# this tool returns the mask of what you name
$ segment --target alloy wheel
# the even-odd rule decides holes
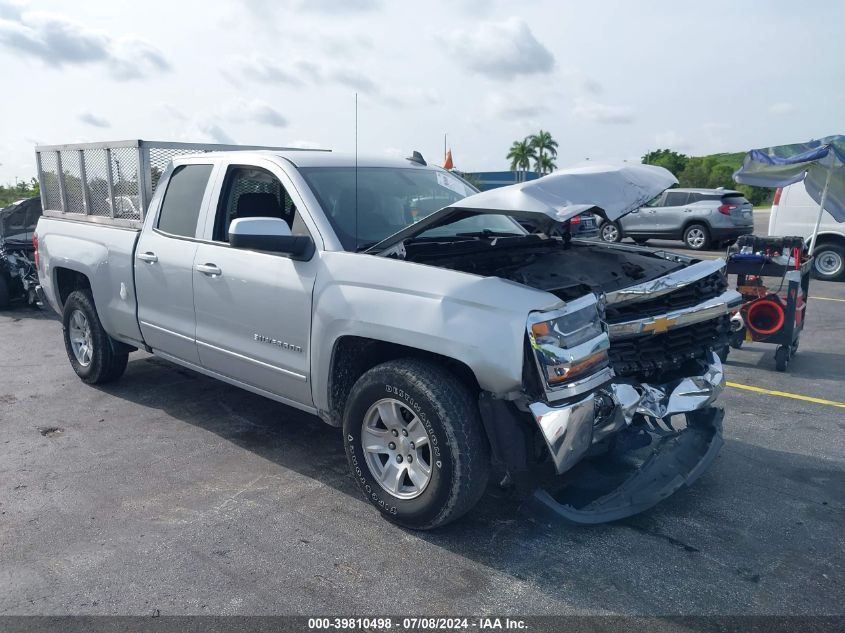
[[[75,310],[71,315],[68,326],[69,332],[69,337],[74,355],[77,361],[81,366],[86,367],[91,363],[93,350],[90,324],[84,313],[79,310]]]
[[[614,242],[618,240],[618,229],[613,223],[607,223],[602,226],[601,235],[603,240],[609,242]]]
[[[361,430],[361,443],[368,468],[378,484],[391,495],[403,499],[412,499],[421,495],[431,480],[432,468],[432,454],[429,436],[422,421],[407,405],[397,399],[387,398],[374,403],[367,411]]]
[[[692,248],[697,249],[702,248],[706,240],[706,236],[703,230],[699,228],[691,228],[687,233],[687,244]]]

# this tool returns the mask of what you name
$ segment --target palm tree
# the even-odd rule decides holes
[[[506,157],[511,161],[511,171],[520,172],[518,178],[520,180],[524,179],[524,171],[530,169],[531,161],[536,158],[535,151],[528,137],[520,141],[514,141]]]
[[[543,156],[538,156],[535,163],[538,171],[541,175],[545,174],[550,173],[556,168],[556,164],[553,157],[549,155],[541,155]]]
[[[547,168],[550,172],[554,167],[553,161],[547,162],[544,160],[547,152],[550,158],[557,157],[558,142],[554,140],[550,133],[541,129],[537,134],[532,135],[527,139],[536,152],[535,159],[535,165],[537,173],[541,175],[547,173],[543,170]]]

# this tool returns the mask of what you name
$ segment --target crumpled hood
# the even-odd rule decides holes
[[[434,227],[450,223],[475,214],[505,214],[518,219],[530,220],[544,232],[556,223],[563,222],[585,211],[590,211],[614,221],[636,209],[679,181],[663,167],[637,164],[613,165],[590,164],[561,170],[535,180],[490,190],[467,197],[428,216],[377,244],[368,250],[381,251]]]

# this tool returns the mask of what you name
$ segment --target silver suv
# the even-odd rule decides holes
[[[600,231],[601,238],[608,242],[617,242],[626,237],[630,237],[640,245],[652,238],[683,240],[689,249],[702,250],[734,242],[739,236],[753,233],[752,205],[740,192],[726,189],[689,189],[675,188],[664,192],[645,205],[614,222],[603,222]]]

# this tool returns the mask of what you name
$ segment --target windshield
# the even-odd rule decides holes
[[[377,243],[434,212],[477,192],[460,178],[445,171],[415,168],[370,167],[357,169],[357,196],[356,191],[356,169],[352,167],[311,167],[299,169],[317,198],[345,249],[349,251],[360,250]],[[516,222],[503,215],[478,215],[427,231],[419,237],[446,237],[485,231],[519,234],[525,233]]]

